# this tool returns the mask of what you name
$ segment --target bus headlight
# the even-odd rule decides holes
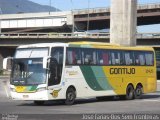
[[[46,90],[46,87],[40,87],[42,88],[37,88],[37,92],[43,91]]]
[[[15,92],[16,92],[16,89],[14,88],[10,88],[10,91]]]

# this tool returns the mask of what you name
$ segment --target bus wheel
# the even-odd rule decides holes
[[[126,91],[126,97],[125,95],[126,100],[132,100],[134,97],[134,89],[132,85],[128,85]]]
[[[136,88],[135,93],[135,98],[137,99],[141,99],[142,97],[143,91],[143,87],[140,85],[139,84]]]
[[[74,89],[73,88],[69,88],[66,93],[66,98],[65,103],[66,105],[70,105],[74,104],[76,96],[76,93]]]
[[[34,101],[34,104],[37,105],[43,105],[44,103],[44,101]]]

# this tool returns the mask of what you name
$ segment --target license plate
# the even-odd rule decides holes
[[[29,98],[29,95],[23,95],[23,98]]]

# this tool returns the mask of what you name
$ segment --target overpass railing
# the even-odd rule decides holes
[[[82,32],[80,33],[6,33],[0,34],[0,38],[109,38],[110,36],[110,34],[108,33],[88,33]]]
[[[86,11],[96,11],[100,10],[101,11],[106,11],[104,10],[109,11],[110,11],[110,6],[106,7],[102,7],[90,8],[76,9],[73,10],[74,14],[75,14]],[[145,9],[149,9],[153,8],[151,9],[156,8],[160,8],[160,2],[156,2],[158,3],[147,3],[149,4],[145,3],[143,4],[138,4],[137,7],[138,10]]]
[[[160,8],[160,3],[150,3],[146,4],[140,4],[137,6],[138,10],[145,9],[151,9]]]
[[[109,40],[110,36],[110,33],[88,33],[83,32],[79,33],[6,33],[0,34],[0,38],[96,38],[94,39],[99,38],[108,38]],[[137,35],[136,35],[138,39],[145,39],[149,38],[147,39],[154,38],[160,38],[160,32],[158,33],[137,33]]]
[[[156,33],[137,33],[137,38],[140,39],[145,39],[156,38],[160,38],[160,32]]]

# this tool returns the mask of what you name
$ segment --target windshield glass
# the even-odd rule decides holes
[[[24,58],[22,59],[14,59],[13,61],[11,77],[11,84],[18,85],[31,85],[44,84],[46,81],[46,71],[47,70],[43,69],[43,58]]]
[[[45,48],[38,47],[40,48],[18,48],[16,51],[15,58],[39,58],[48,56],[48,48],[43,47]]]

